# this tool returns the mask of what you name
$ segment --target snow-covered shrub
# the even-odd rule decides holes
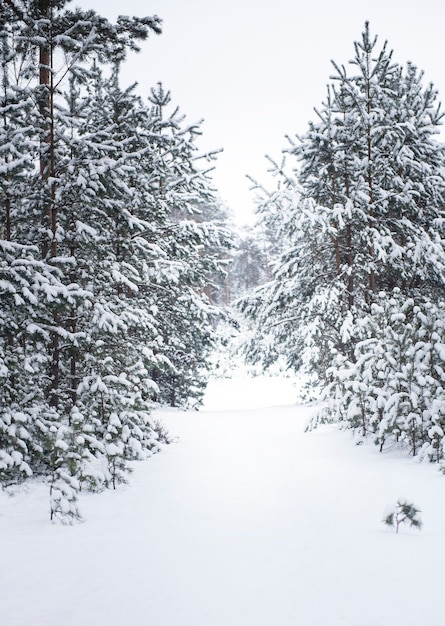
[[[70,524],[76,521],[81,521],[82,517],[77,504],[77,494],[79,486],[76,479],[65,472],[57,470],[50,485],[50,517],[51,521],[60,521],[65,524]]]
[[[371,315],[356,321],[358,339],[351,361],[339,354],[328,373],[332,378],[325,395],[331,400],[325,411],[335,420],[341,421],[364,436],[371,436],[381,450],[396,443],[409,450],[410,454],[425,457],[437,462],[443,457],[445,418],[445,305],[431,303],[423,298],[416,302],[411,298],[407,299],[396,289],[390,294],[381,293],[371,308]]]
[[[70,437],[70,428],[58,425],[59,419],[56,411],[52,410],[47,413],[46,420],[45,454],[49,473],[48,479],[50,488],[50,521],[58,520],[68,524],[82,519],[77,502],[77,497],[80,487],[79,481],[76,476],[77,472],[77,458],[71,454]]]

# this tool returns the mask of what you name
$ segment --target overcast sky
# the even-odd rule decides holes
[[[371,32],[378,35],[382,44],[385,39],[394,51],[394,59],[404,65],[408,59],[425,71],[425,82],[433,82],[439,91],[439,98],[445,101],[445,5],[437,0],[284,0],[108,0],[74,0],[73,5],[91,8],[111,19],[119,14],[143,16],[158,14],[163,20],[163,35],[151,37],[137,56],[132,54],[124,69],[128,81],[139,81],[141,95],[148,95],[150,87],[161,81],[171,92],[173,100],[192,123],[204,118],[203,135],[198,145],[204,150],[223,148],[213,178],[222,197],[232,209],[239,222],[250,221],[254,199],[245,174],[267,181],[265,153],[277,158],[287,143],[284,136],[304,133],[309,120],[314,119],[313,110],[324,98],[332,67],[330,60],[345,64],[353,55],[353,42],[359,39],[366,19],[370,22]]]

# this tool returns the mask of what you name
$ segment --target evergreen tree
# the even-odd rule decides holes
[[[409,523],[411,527],[417,528],[421,531],[423,524],[419,515],[420,511],[411,503],[402,500],[398,500],[395,509],[384,518],[383,522],[387,525],[395,528],[395,532],[398,533],[400,524]]]
[[[159,31],[159,18],[120,18],[114,26],[93,12],[67,11],[64,2],[21,2],[9,0],[0,7],[2,70],[2,152],[1,202],[3,207],[1,275],[2,307],[0,334],[3,385],[0,424],[2,482],[13,482],[32,473],[48,475],[51,483],[52,513],[76,513],[65,503],[74,502],[81,465],[76,463],[87,455],[77,454],[78,441],[74,438],[72,415],[88,415],[88,424],[82,421],[83,433],[77,439],[89,442],[90,458],[104,452],[102,442],[107,426],[98,422],[92,405],[78,407],[78,387],[91,362],[91,335],[86,321],[92,310],[107,315],[108,306],[102,312],[86,270],[93,257],[90,246],[88,258],[79,255],[78,241],[90,239],[94,231],[87,221],[76,220],[76,210],[80,217],[97,188],[93,187],[106,168],[107,149],[98,133],[89,138],[80,138],[78,112],[64,106],[62,95],[66,76],[71,75],[72,92],[90,78],[86,60],[91,57],[102,61],[124,59],[126,48],[137,48],[136,41],[145,38],[150,30]],[[123,370],[106,383],[132,396]],[[126,429],[122,435],[126,448],[137,449],[134,436]],[[146,439],[155,439],[156,432],[148,423],[148,411],[145,406],[144,419],[147,423]],[[82,179],[82,165],[88,174]],[[84,186],[91,174],[92,184]],[[119,329],[126,323],[119,321]]]
[[[245,228],[240,236],[236,250],[231,258],[229,275],[230,297],[233,301],[267,281],[269,277],[269,268],[268,253],[265,244],[258,240],[258,232],[251,228]]]
[[[274,267],[274,281],[244,299],[243,309],[257,320],[259,341],[251,348],[254,359],[266,344],[266,360],[284,353],[290,366],[312,372],[316,383],[327,388],[327,395],[337,399],[327,412],[366,434],[380,432],[376,441],[403,440],[413,454],[432,444],[427,433],[434,431],[436,450],[441,447],[442,420],[438,415],[430,422],[431,409],[440,401],[441,368],[435,369],[425,395],[417,388],[416,377],[423,379],[426,363],[434,361],[428,348],[423,347],[423,336],[432,336],[432,352],[440,353],[441,332],[430,334],[431,311],[441,311],[444,283],[444,147],[434,140],[442,117],[433,86],[423,87],[422,76],[411,63],[405,69],[394,63],[385,43],[381,48],[366,25],[361,40],[355,44],[355,55],[348,67],[334,65],[335,72],[326,101],[306,134],[288,148],[288,159],[298,159],[289,173],[288,166],[275,167],[280,187],[266,198],[260,209],[267,224],[277,224],[287,247]]]
[[[159,180],[160,199],[166,210],[157,232],[157,241],[163,255],[152,269],[150,276],[151,298],[158,311],[159,331],[162,339],[153,352],[162,356],[162,362],[152,370],[159,389],[156,399],[175,406],[190,402],[198,405],[203,395],[210,366],[208,356],[216,344],[215,325],[222,311],[211,303],[211,293],[215,286],[214,279],[224,274],[225,254],[232,245],[232,236],[225,224],[208,175],[215,153],[204,155],[197,153],[196,138],[201,132],[198,124],[187,125],[177,109],[167,116],[170,94],[160,84],[151,93],[150,99],[155,114],[161,122],[163,149],[161,154],[164,169]],[[208,166],[204,170],[201,166],[201,160]],[[213,218],[218,214],[218,221]]]
[[[218,204],[208,175],[214,155],[198,155],[195,141],[200,125],[186,125],[177,109],[167,115],[170,97],[160,85],[152,91],[148,105],[135,92],[135,85],[123,90],[119,84],[120,67],[128,49],[132,49],[151,32],[159,32],[159,18],[121,18],[113,25],[91,11],[67,11],[65,0],[40,2],[9,0],[0,7],[2,71],[0,168],[6,173],[0,182],[2,213],[0,275],[2,306],[0,321],[0,482],[13,483],[32,475],[45,475],[50,487],[51,518],[78,519],[76,492],[83,488],[97,490],[124,482],[131,460],[147,457],[169,439],[165,430],[150,417],[153,400],[178,404],[199,402],[205,387],[208,355],[215,342],[214,324],[220,312],[208,299],[216,278],[223,274],[224,252],[230,245],[230,235],[222,220],[213,222]]]

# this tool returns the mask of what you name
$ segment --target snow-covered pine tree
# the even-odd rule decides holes
[[[127,48],[137,49],[137,41],[146,38],[149,31],[159,32],[159,18],[120,18],[115,26],[91,11],[66,11],[64,2],[24,2],[9,0],[1,5],[2,79],[2,168],[7,175],[2,180],[1,199],[4,209],[2,231],[2,302],[1,348],[4,410],[1,417],[2,479],[17,480],[17,474],[55,474],[49,459],[57,455],[57,468],[71,468],[62,474],[74,489],[76,448],[82,440],[89,442],[90,459],[103,450],[96,434],[105,430],[88,406],[83,414],[76,407],[79,380],[90,362],[90,352],[86,349],[90,339],[85,320],[91,316],[94,294],[88,281],[86,268],[94,256],[78,258],[74,232],[81,239],[94,234],[93,228],[74,217],[76,210],[87,205],[91,197],[84,193],[77,154],[82,143],[85,170],[94,178],[89,190],[94,189],[95,166],[104,174],[104,160],[98,163],[97,156],[107,159],[106,146],[99,150],[102,137],[80,138],[73,107],[64,108],[61,91],[69,74],[79,85],[89,78],[85,59],[92,57],[101,61],[123,59]],[[119,380],[120,388],[128,390],[129,382],[113,373],[113,380]],[[129,433],[125,429],[126,445],[136,448]],[[73,430],[73,416],[88,415],[88,420],[77,420]],[[64,446],[56,445],[62,439],[51,434],[63,432]],[[50,449],[52,441],[58,449]]]
[[[37,73],[27,31],[30,21],[15,4],[7,3],[0,8],[1,40],[1,142],[0,155],[2,175],[0,182],[0,195],[2,207],[0,277],[2,303],[0,331],[0,358],[3,364],[0,409],[1,467],[2,481],[16,481],[31,474],[42,461],[42,419],[48,408],[48,372],[52,366],[49,355],[54,322],[50,308],[73,299],[75,290],[64,284],[61,271],[41,256],[36,233],[40,227],[40,214],[36,223],[33,219],[33,206],[30,200],[35,192],[33,185],[36,180],[35,166],[39,159],[38,118],[33,89],[29,87]]]
[[[159,30],[159,18],[119,18],[115,26],[91,11],[67,10],[67,2],[9,0],[1,6],[3,76],[2,107],[2,167],[7,174],[0,184],[3,211],[1,281],[3,301],[0,332],[3,411],[0,420],[1,459],[0,468],[2,482],[13,482],[32,473],[47,476],[51,486],[52,515],[75,515],[75,491],[82,488],[98,489],[124,480],[129,461],[156,450],[167,435],[161,426],[151,422],[150,409],[154,397],[175,404],[199,401],[205,382],[206,358],[215,340],[214,323],[219,311],[208,301],[215,277],[221,274],[230,237],[224,222],[214,223],[217,202],[208,175],[212,155],[198,155],[195,140],[200,125],[186,125],[178,110],[165,114],[170,96],[159,86],[153,91],[150,105],[145,105],[132,87],[120,89],[119,70],[127,48],[137,49],[137,41]]]
[[[415,381],[419,375],[424,380],[426,364],[434,360],[431,355],[442,353],[442,332],[431,333],[430,311],[441,311],[445,273],[444,234],[445,148],[434,139],[441,119],[435,88],[422,85],[422,76],[411,63],[405,69],[394,63],[386,44],[380,47],[366,25],[361,40],[355,44],[355,56],[347,67],[334,64],[335,74],[325,102],[306,135],[291,143],[288,159],[298,159],[290,172],[276,166],[279,188],[259,207],[269,224],[277,212],[283,217],[280,233],[289,245],[275,266],[274,281],[244,300],[244,309],[256,318],[269,355],[284,353],[290,365],[311,371],[323,387],[328,384],[328,396],[337,398],[328,410],[365,434],[378,433],[376,442],[403,441],[414,454],[433,444],[441,450],[442,420],[437,411],[442,366],[430,368],[431,379],[423,395]],[[423,341],[427,335],[432,343]]]
[[[159,84],[151,92],[152,113],[156,116],[161,129],[160,160],[157,183],[159,204],[162,208],[161,216],[152,235],[161,253],[157,261],[148,266],[148,292],[157,312],[157,322],[161,340],[152,350],[159,360],[159,365],[153,368],[153,377],[159,388],[156,400],[170,404],[199,403],[204,391],[209,367],[208,357],[215,344],[216,336],[214,326],[222,311],[210,302],[209,295],[212,290],[212,278],[224,273],[225,253],[231,246],[232,237],[224,221],[214,221],[215,212],[221,213],[208,175],[215,154],[199,154],[195,141],[200,132],[200,124],[187,124],[177,108],[170,113],[170,94]]]

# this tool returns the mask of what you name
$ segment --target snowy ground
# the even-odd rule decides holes
[[[443,572],[445,560],[445,479],[435,467],[392,455],[381,456],[373,446],[354,446],[349,435],[326,426],[305,435],[304,426],[313,409],[295,406],[295,390],[290,379],[218,380],[210,386],[205,408],[199,412],[161,411],[161,417],[178,441],[147,462],[137,464],[129,485],[100,495],[82,496],[81,507],[87,521],[74,527],[49,524],[45,486],[35,485],[12,497],[0,492],[0,626],[408,626],[445,623]],[[397,535],[380,522],[386,510],[402,495],[422,509],[423,531],[404,529]]]

